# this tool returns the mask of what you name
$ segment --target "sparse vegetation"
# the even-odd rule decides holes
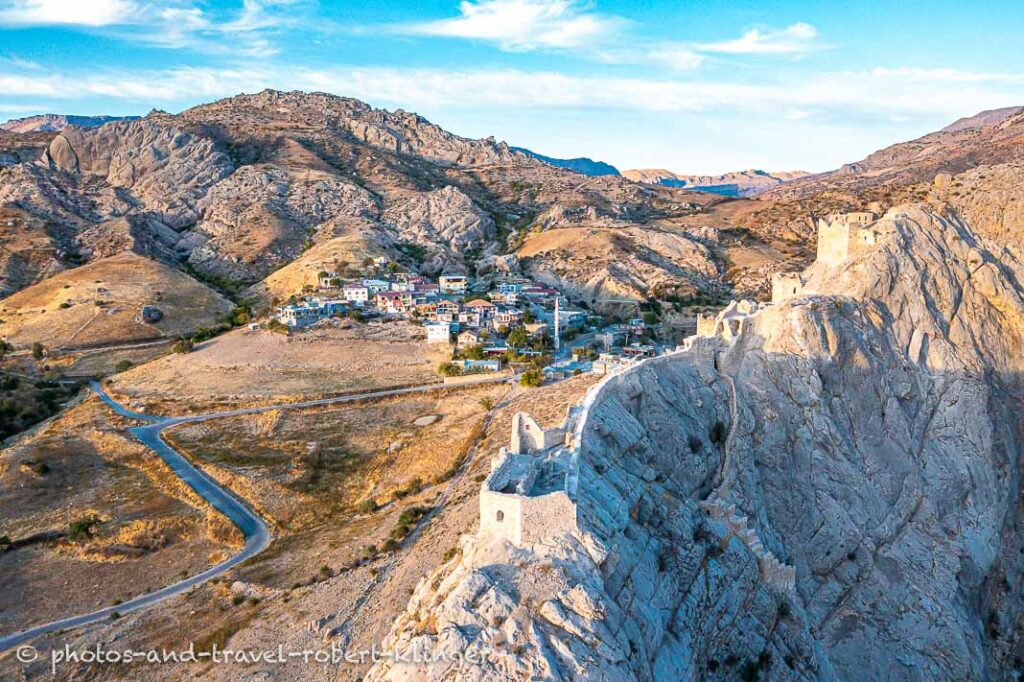
[[[726,425],[721,420],[717,420],[712,427],[709,433],[709,440],[716,445],[723,445],[726,439],[728,432]]]
[[[67,538],[70,542],[75,543],[83,542],[93,538],[97,533],[102,521],[96,514],[89,514],[73,520],[68,524],[67,533]]]
[[[451,377],[460,376],[462,372],[461,368],[451,362],[443,362],[438,367],[438,374],[445,377]]]
[[[543,372],[535,367],[527,370],[521,375],[519,384],[525,387],[536,388],[541,386],[543,382]]]
[[[289,333],[289,327],[277,319],[272,317],[266,324],[266,329],[272,332],[287,336]]]

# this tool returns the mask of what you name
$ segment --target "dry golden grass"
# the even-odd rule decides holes
[[[43,531],[65,531],[70,521],[94,514],[103,520],[96,538],[76,544],[57,542],[35,544],[0,554],[0,592],[6,595],[0,608],[0,632],[9,632],[35,623],[112,604],[173,582],[182,572],[195,573],[229,554],[241,541],[240,533],[185,485],[154,454],[130,438],[124,430],[129,424],[93,398],[75,407],[0,452],[0,534],[18,540]]]
[[[133,253],[123,253],[63,272],[16,293],[0,302],[0,316],[4,321],[0,334],[16,347],[26,347],[38,341],[48,348],[78,347],[133,341],[189,333],[199,326],[212,326],[233,307],[228,300],[190,277],[169,267]],[[165,316],[155,324],[144,323],[138,318],[142,305],[156,306]]]
[[[436,366],[447,357],[447,353],[422,341],[422,328],[404,322],[379,325],[354,324],[344,320],[333,326],[302,331],[289,337],[263,330],[254,332],[238,329],[201,344],[190,354],[172,354],[136,368],[116,377],[110,389],[119,397],[133,404],[143,403],[158,411],[165,410],[175,413],[193,411],[198,403],[221,402],[250,404],[254,401],[283,400],[437,381]]]
[[[422,488],[448,479],[476,439],[486,413],[481,400],[496,401],[508,390],[506,386],[489,386],[413,395],[309,409],[279,411],[219,419],[173,429],[167,434],[172,443],[206,468],[213,476],[247,499],[285,532],[300,532],[353,515],[367,499],[382,504],[411,495]],[[431,424],[417,427],[414,420],[430,414],[438,418]]]
[[[283,301],[293,294],[301,294],[305,286],[317,286],[319,271],[335,272],[339,262],[358,267],[368,257],[375,257],[383,255],[381,248],[358,229],[353,227],[351,232],[314,246],[295,260],[272,273],[263,280],[246,289],[245,296],[259,304],[269,307],[275,300]]]

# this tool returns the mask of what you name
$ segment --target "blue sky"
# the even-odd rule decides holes
[[[0,0],[0,119],[45,112],[87,114],[144,114],[153,107],[175,112],[201,102],[265,88],[320,90],[357,97],[377,106],[417,111],[455,133],[475,137],[492,136],[554,156],[591,156],[624,168],[657,167],[688,173],[712,173],[745,168],[827,170],[891,143],[909,139],[986,108],[1024,104],[1024,9],[1016,2],[859,2],[638,0],[630,2],[557,0],[427,0],[402,3],[295,0]]]

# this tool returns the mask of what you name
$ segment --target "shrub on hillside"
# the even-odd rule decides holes
[[[94,514],[90,514],[71,521],[68,526],[67,535],[68,540],[76,543],[90,539],[95,536],[101,523],[101,519]]]
[[[533,388],[540,387],[543,382],[543,372],[535,368],[525,371],[520,378],[520,385]]]

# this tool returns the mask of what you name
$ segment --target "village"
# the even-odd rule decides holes
[[[404,321],[422,326],[426,344],[450,347],[452,361],[443,363],[437,371],[445,377],[493,373],[515,368],[525,374],[524,385],[537,385],[551,379],[560,379],[586,372],[606,374],[642,358],[657,355],[661,347],[655,340],[655,328],[641,317],[615,322],[585,310],[570,308],[558,289],[529,279],[512,277],[476,283],[466,274],[442,274],[434,280],[416,273],[377,269],[373,276],[344,279],[337,272],[319,271],[316,286],[307,286],[302,295],[275,309],[269,328],[288,333],[334,318],[346,318],[361,323]]]

